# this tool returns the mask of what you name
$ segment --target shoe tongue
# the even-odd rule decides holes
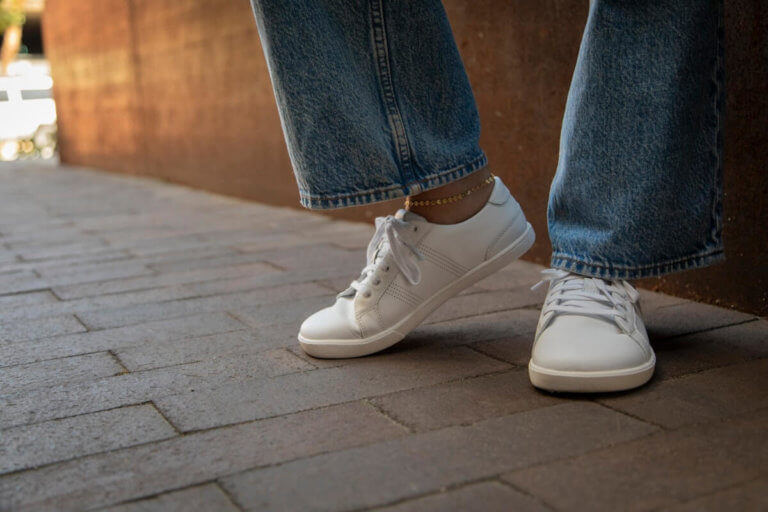
[[[419,215],[407,210],[403,209],[399,209],[395,214],[395,219],[402,220],[408,222],[419,221],[426,222],[426,219]]]
[[[419,215],[404,209],[399,209],[394,216],[396,219],[407,222],[427,222],[426,219]],[[389,244],[386,239],[382,239],[376,251],[373,260],[373,264],[378,263],[379,260],[385,256],[389,249]]]
[[[582,280],[583,285],[583,291],[592,295],[602,297],[602,299],[597,299],[607,304],[611,303],[611,300],[607,297],[604,296],[604,292],[597,286],[600,281],[605,282],[604,280],[600,280],[597,278],[586,278]],[[612,296],[614,291],[609,287],[607,292],[609,296]]]
[[[387,241],[382,241],[377,250],[375,254],[373,259],[373,263],[376,264],[378,263],[380,259],[384,257],[386,253],[386,249],[388,249],[388,245],[389,245]]]
[[[597,293],[597,287],[593,279],[583,279],[582,282],[584,291],[590,293]]]

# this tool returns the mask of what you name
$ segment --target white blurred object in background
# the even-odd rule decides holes
[[[52,93],[53,82],[50,76],[47,63],[43,60],[25,60],[15,61],[9,68],[8,76],[0,76],[0,160],[15,160],[23,156],[38,156],[49,158],[55,154],[56,111]]]

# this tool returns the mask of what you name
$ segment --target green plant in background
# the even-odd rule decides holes
[[[19,27],[23,25],[26,19],[23,10],[22,0],[2,0],[0,3],[0,33],[4,33],[7,28],[14,26]]]
[[[22,26],[25,21],[22,0],[0,0],[0,31],[3,35],[2,44],[0,48],[0,75],[6,75],[11,62],[15,59],[20,49],[22,32]]]

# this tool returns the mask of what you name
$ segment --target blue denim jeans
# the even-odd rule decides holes
[[[554,267],[605,278],[639,278],[708,265],[722,259],[722,117],[724,98],[722,0],[592,0],[563,120],[559,164],[550,192],[548,219]],[[415,194],[456,180],[488,164],[478,142],[480,125],[474,97],[440,0],[252,0],[302,204],[310,208],[341,208]]]

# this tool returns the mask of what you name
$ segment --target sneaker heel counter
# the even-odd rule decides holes
[[[528,225],[525,215],[516,200],[510,194],[508,199],[502,207],[504,210],[504,216],[509,219],[506,225],[496,236],[486,250],[485,260],[490,259],[519,239],[526,232]]]

